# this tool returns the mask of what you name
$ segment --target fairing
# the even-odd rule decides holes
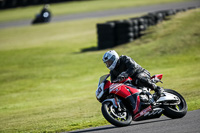
[[[134,94],[140,92],[138,89],[130,87],[120,83],[114,83],[110,86],[109,93],[115,94],[123,98],[126,98],[132,94]]]
[[[104,75],[100,77],[97,90],[96,91],[96,96],[97,100],[101,101],[101,99],[103,96],[105,92],[105,89],[109,89],[108,88],[110,85],[110,81],[107,81],[107,78],[111,75],[109,74],[105,75]]]
[[[165,93],[164,91],[163,96],[162,96],[156,101],[159,102],[171,101],[175,101],[179,100],[177,96],[166,92]]]

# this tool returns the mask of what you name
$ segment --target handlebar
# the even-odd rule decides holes
[[[116,83],[121,81],[118,79],[112,81],[114,82],[112,83]]]

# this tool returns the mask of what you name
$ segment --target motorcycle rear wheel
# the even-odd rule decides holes
[[[169,89],[165,89],[165,92],[167,92],[177,96],[180,100],[180,103],[178,105],[174,105],[164,106],[164,110],[163,114],[168,117],[173,119],[180,118],[184,117],[186,115],[187,111],[187,104],[184,98],[177,92],[173,90]]]
[[[102,113],[103,115],[106,120],[112,124],[118,127],[121,127],[130,125],[130,124],[132,121],[132,116],[130,112],[126,109],[125,111],[118,111],[118,109],[117,109],[113,106],[111,102],[106,102],[102,103],[102,109],[101,107]]]

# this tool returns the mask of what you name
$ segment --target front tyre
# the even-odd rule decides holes
[[[102,103],[102,109],[101,107],[102,113],[103,115],[106,120],[112,124],[118,127],[126,126],[130,125],[130,124],[132,121],[132,116],[130,112],[126,109],[124,111],[124,109],[122,110],[114,107],[112,103],[110,102],[106,102]]]
[[[170,93],[177,96],[179,100],[179,103],[176,105],[172,105],[164,106],[164,110],[163,114],[168,117],[173,119],[180,118],[184,117],[186,115],[187,111],[187,104],[184,98],[177,92],[173,90],[169,89],[165,89],[165,92]]]

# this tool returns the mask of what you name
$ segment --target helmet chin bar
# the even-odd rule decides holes
[[[118,60],[115,60],[110,67],[108,67],[109,70],[113,70],[116,66]]]
[[[114,61],[109,60],[106,62],[105,63],[108,69],[111,65],[112,65]]]

